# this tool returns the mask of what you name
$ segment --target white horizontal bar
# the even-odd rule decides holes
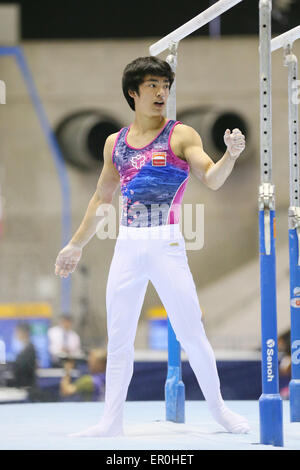
[[[292,44],[294,41],[300,38],[300,26],[298,26],[283,34],[272,39],[271,44],[271,50],[272,52],[280,48],[287,46],[288,44]]]
[[[170,42],[178,42],[198,29],[199,29],[225,12],[243,0],[220,0],[189,21],[166,36],[149,47],[150,54],[154,56],[169,48]]]

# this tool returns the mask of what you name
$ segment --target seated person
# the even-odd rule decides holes
[[[19,323],[16,328],[16,335],[17,339],[22,345],[22,349],[18,354],[15,360],[12,364],[12,368],[13,378],[9,385],[16,387],[25,387],[34,388],[36,381],[36,374],[37,360],[35,348],[31,342],[30,337],[30,328],[29,324],[25,323]]]
[[[104,401],[105,383],[106,353],[103,349],[92,349],[89,354],[88,359],[88,367],[90,373],[82,376],[73,382],[71,380],[71,372],[74,367],[74,361],[68,360],[65,363],[65,375],[62,379],[60,385],[60,393],[62,397],[75,396],[73,395],[78,394],[86,401]]]
[[[71,314],[65,313],[60,316],[60,320],[59,325],[49,328],[48,332],[49,346],[49,350],[51,357],[52,362],[52,366],[61,366],[61,359],[67,357],[72,357],[74,358],[82,356],[81,345],[81,341],[79,336],[72,328],[73,320]]]

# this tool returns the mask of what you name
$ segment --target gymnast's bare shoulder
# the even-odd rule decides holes
[[[187,153],[187,149],[191,147],[195,147],[201,152],[203,148],[201,138],[199,134],[190,126],[184,124],[178,123],[174,128],[171,138],[170,142],[171,148],[175,155],[184,160],[188,161]]]
[[[107,137],[104,148],[104,161],[106,156],[108,159],[109,157],[112,158],[112,153],[118,136],[119,132],[117,132],[112,134],[111,134]]]
[[[102,170],[97,184],[97,188],[96,192],[101,200],[108,200],[110,201],[120,182],[120,176],[112,161],[112,155],[114,147],[118,133],[115,133],[108,136],[105,143],[103,151],[103,158],[104,162]]]

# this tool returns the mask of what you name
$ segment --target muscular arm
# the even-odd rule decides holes
[[[95,234],[99,223],[106,217],[97,215],[97,210],[101,204],[111,204],[115,192],[119,185],[120,181],[119,173],[115,168],[112,162],[112,152],[117,134],[113,134],[107,138],[104,148],[104,163],[102,171],[97,184],[95,192],[90,200],[84,217],[79,227],[68,244],[60,251],[56,259],[55,266],[55,274],[61,277],[66,277],[75,270],[81,256],[83,248]]]
[[[116,134],[112,134],[106,141],[104,148],[104,163],[102,171],[97,184],[95,192],[90,200],[84,217],[78,229],[72,238],[70,242],[78,247],[83,248],[96,233],[97,226],[102,217],[97,216],[96,213],[99,206],[104,203],[109,204],[111,203],[115,192],[119,185],[120,179],[119,174],[114,166],[112,162],[112,152],[114,143],[116,138]]]
[[[180,126],[176,126],[178,129],[176,138],[180,153],[186,160],[189,163],[192,173],[209,188],[215,190],[219,189],[224,183],[232,171],[236,160],[244,148],[244,136],[236,128],[231,135],[228,129],[225,134],[226,143],[230,149],[230,153],[228,148],[222,158],[216,163],[207,155],[203,148],[201,137],[191,126],[182,125]]]

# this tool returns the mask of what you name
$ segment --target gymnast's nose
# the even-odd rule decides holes
[[[158,88],[157,91],[157,97],[159,97],[163,98],[165,95],[165,90],[162,86]]]

